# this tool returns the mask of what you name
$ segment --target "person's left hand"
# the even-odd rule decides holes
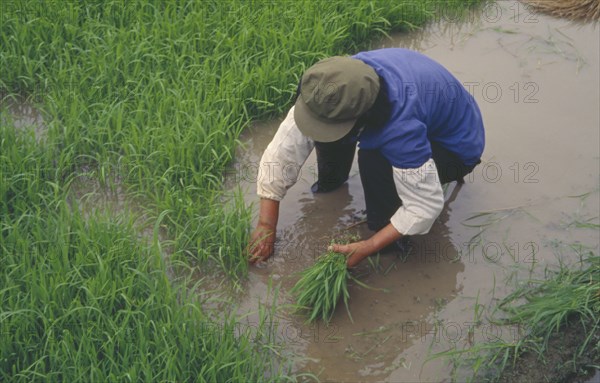
[[[334,244],[328,247],[329,250],[347,255],[347,267],[351,268],[355,267],[358,263],[368,256],[373,252],[369,240],[365,241],[361,241],[352,243],[346,245],[338,244]]]

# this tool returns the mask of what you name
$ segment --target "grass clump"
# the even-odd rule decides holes
[[[565,380],[578,374],[587,361],[582,356],[590,357],[587,362],[591,361],[597,365],[600,359],[600,257],[590,252],[583,262],[580,270],[571,270],[563,266],[558,271],[552,272],[546,280],[531,281],[502,300],[497,308],[507,317],[499,322],[503,325],[515,325],[529,329],[512,346],[491,351],[485,362],[490,366],[493,362],[496,370],[501,372],[499,381],[513,381],[512,372],[520,370],[523,364],[522,358],[529,363],[538,364],[540,371],[548,370],[550,379]],[[555,354],[561,347],[565,348],[559,352],[560,359]],[[575,337],[574,345],[567,345],[573,342]]]
[[[351,276],[346,265],[346,256],[340,253],[329,251],[318,258],[316,263],[302,272],[301,277],[294,287],[291,289],[291,293],[296,296],[298,310],[308,310],[309,314],[307,321],[312,322],[319,318],[328,323],[332,316],[338,301],[341,296],[349,316],[352,318],[348,307],[348,301],[349,295],[347,282]]]
[[[435,354],[429,358],[452,357],[455,371],[467,364],[471,372],[471,380],[500,382],[525,381],[563,381],[571,379],[582,372],[582,368],[598,366],[600,355],[600,256],[591,252],[581,262],[580,270],[569,269],[562,264],[559,270],[548,273],[547,279],[530,281],[500,301],[492,315],[491,322],[499,326],[508,326],[520,329],[511,340],[497,339],[490,342],[478,343],[471,348],[452,350]]]

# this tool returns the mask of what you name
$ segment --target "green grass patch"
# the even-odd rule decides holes
[[[76,204],[66,204],[60,188],[53,180],[55,176],[52,164],[45,161],[47,148],[36,144],[33,137],[21,136],[11,127],[0,127],[0,251],[2,258],[0,279],[0,381],[173,381],[192,380],[201,382],[282,380],[287,370],[274,353],[272,318],[263,309],[259,314],[261,319],[243,332],[232,315],[212,319],[183,287],[174,287],[167,278],[159,246],[139,241],[131,219],[125,216],[94,215],[84,218]]]

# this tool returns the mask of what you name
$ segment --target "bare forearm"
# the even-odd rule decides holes
[[[271,200],[272,199],[261,198],[260,203],[258,223],[259,227],[260,226],[264,225],[272,228],[276,228],[278,222],[279,210],[279,201]]]
[[[277,201],[263,198],[260,202],[258,224],[251,236],[248,252],[250,257],[249,261],[252,264],[266,260],[274,251],[274,245],[276,237],[276,229],[279,212],[279,202]]]
[[[392,224],[389,224],[380,230],[367,240],[369,248],[371,254],[379,251],[390,244],[402,237],[402,234],[397,231]]]

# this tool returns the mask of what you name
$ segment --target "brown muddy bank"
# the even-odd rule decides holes
[[[586,341],[586,335],[593,326],[589,321],[583,325],[577,318],[573,318],[561,328],[561,331],[555,333],[548,339],[548,351],[544,353],[544,360],[540,359],[536,353],[528,352],[519,356],[514,366],[509,366],[500,376],[497,382],[502,383],[556,382],[597,382],[600,376],[596,376],[595,371],[583,369],[587,366],[593,365],[600,366],[600,333],[596,332],[592,335],[587,347],[578,358],[574,358],[582,344]]]

